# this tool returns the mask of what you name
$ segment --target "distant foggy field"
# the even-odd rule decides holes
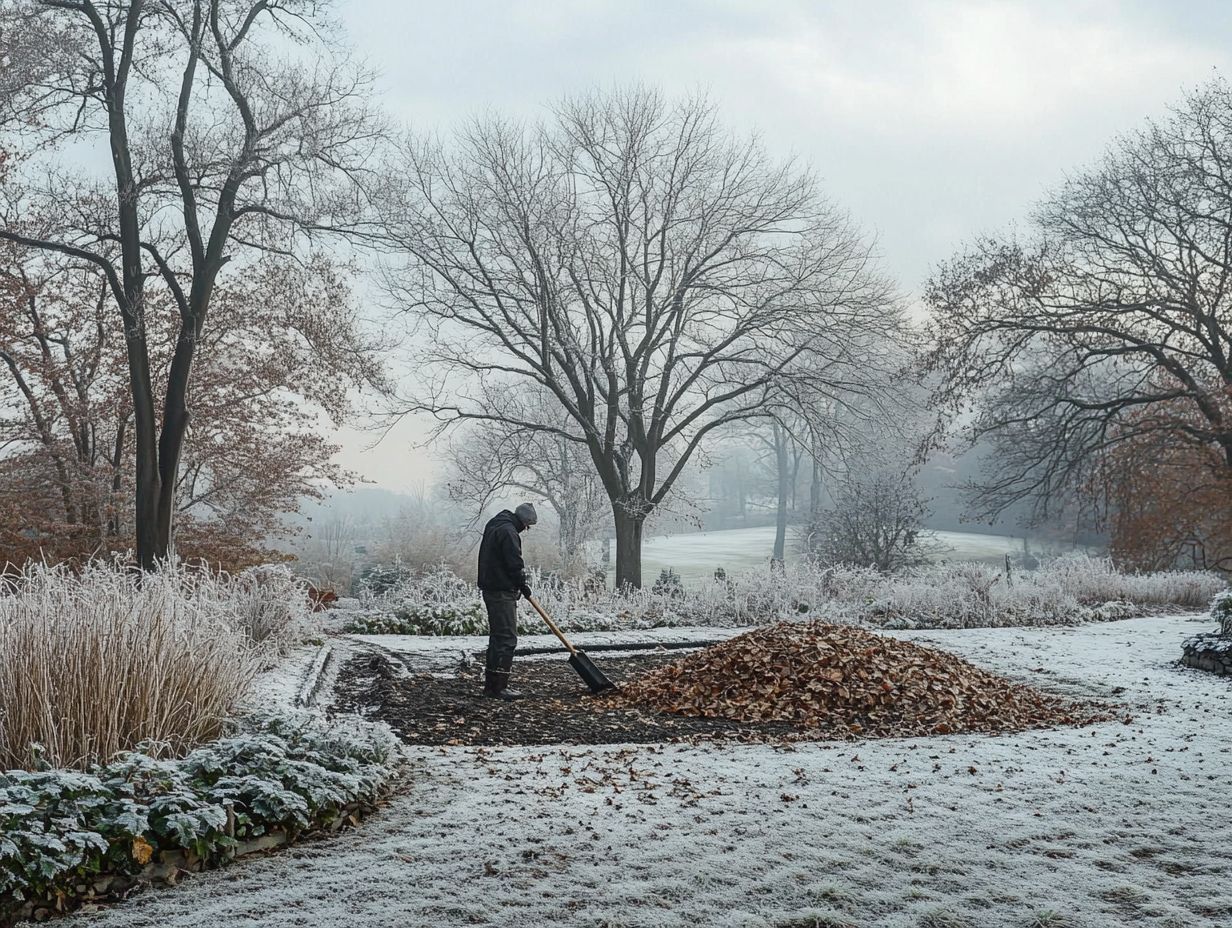
[[[774,526],[646,537],[643,547],[643,577],[651,583],[663,568],[672,568],[685,580],[709,578],[718,566],[730,571],[759,567],[768,563],[774,540]],[[940,548],[937,560],[967,560],[1003,563],[1005,554],[1022,552],[1022,537],[960,532],[927,532],[928,537]],[[787,557],[792,559],[795,540],[795,527],[789,527],[787,541]]]

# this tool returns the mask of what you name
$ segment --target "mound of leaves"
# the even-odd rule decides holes
[[[969,732],[997,733],[1063,725],[1083,725],[1116,717],[1107,707],[1050,695],[977,667],[949,653],[853,627],[814,622],[784,622],[755,630],[689,655],[629,682],[607,699],[617,704],[695,716],[731,719],[749,723],[786,722],[796,727],[804,738],[819,739],[906,737]]]

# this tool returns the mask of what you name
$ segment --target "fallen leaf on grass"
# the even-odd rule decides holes
[[[154,849],[152,845],[142,836],[137,836],[132,840],[131,855],[134,861],[140,865],[145,865],[149,863],[152,858]]]

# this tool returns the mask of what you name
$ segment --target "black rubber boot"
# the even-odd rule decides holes
[[[509,689],[508,685],[511,674],[512,656],[502,661],[497,669],[488,669],[485,673],[485,686],[484,693],[485,697],[501,699],[503,701],[513,701],[521,698],[521,693],[515,690]]]
[[[508,678],[498,672],[487,668],[485,672],[483,696],[497,699],[501,691],[499,681]]]

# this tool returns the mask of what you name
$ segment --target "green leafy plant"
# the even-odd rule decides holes
[[[483,605],[477,602],[436,605],[399,606],[394,612],[356,615],[346,626],[346,631],[357,634],[438,635],[474,635],[487,633],[487,620]]]
[[[350,807],[375,803],[397,773],[400,755],[395,737],[386,728],[350,718],[326,723],[306,714],[252,717],[240,731],[176,760],[160,759],[136,750],[88,771],[54,770],[0,772],[0,924],[12,919],[28,901],[70,899],[81,885],[92,884],[96,875],[134,875],[160,851],[188,851],[208,865],[228,859],[239,842],[279,830],[293,835],[329,824]]]

